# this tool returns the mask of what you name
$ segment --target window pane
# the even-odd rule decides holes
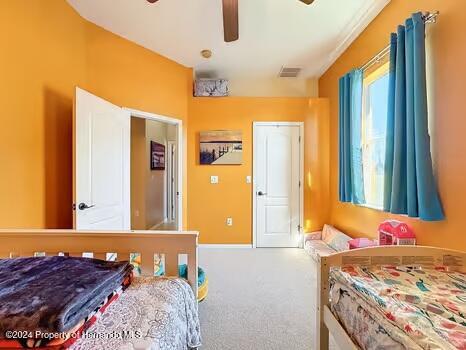
[[[374,138],[383,136],[384,138],[386,131],[387,110],[388,102],[388,85],[389,77],[387,73],[380,78],[371,84],[369,86],[369,93],[371,97],[370,101],[372,113],[372,117],[373,125],[370,131],[370,137]]]
[[[365,79],[364,90],[363,135],[363,161],[364,181],[366,204],[373,207],[382,208],[383,204],[384,169],[386,124],[388,101],[388,65],[385,69],[379,70]]]

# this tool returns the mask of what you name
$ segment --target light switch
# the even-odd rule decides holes
[[[233,219],[231,218],[227,218],[226,221],[227,226],[232,226],[233,224]]]
[[[211,176],[210,179],[210,183],[213,184],[218,184],[219,181],[218,176]]]
[[[251,184],[252,181],[251,176],[246,176],[246,182],[247,184]]]

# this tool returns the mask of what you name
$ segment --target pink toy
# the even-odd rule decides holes
[[[416,245],[416,238],[414,233],[412,229],[406,224],[402,222],[395,220],[388,220],[383,222],[379,226],[378,230],[379,236],[379,245]]]
[[[372,240],[367,238],[357,238],[353,239],[348,242],[350,251],[352,249],[364,248],[368,247],[375,246],[377,245],[377,241]]]

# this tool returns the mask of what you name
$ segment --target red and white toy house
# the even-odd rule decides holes
[[[395,220],[388,220],[383,222],[379,226],[378,230],[379,236],[379,245],[416,245],[416,238],[414,233],[412,229],[406,224],[402,222]]]

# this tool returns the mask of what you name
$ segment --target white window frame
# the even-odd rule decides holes
[[[362,132],[361,136],[362,150],[363,175],[364,179],[364,191],[366,195],[366,187],[367,183],[365,175],[366,157],[366,153],[369,148],[369,146],[375,143],[381,139],[385,138],[385,135],[380,135],[380,137],[375,138],[368,140],[367,137],[365,124],[367,123],[366,118],[367,114],[366,113],[367,104],[366,103],[368,98],[367,93],[367,87],[379,79],[389,74],[389,62],[386,62],[363,78],[363,94],[362,117]],[[376,210],[381,211],[383,210],[383,201],[380,206],[373,203],[365,203],[359,205]]]

